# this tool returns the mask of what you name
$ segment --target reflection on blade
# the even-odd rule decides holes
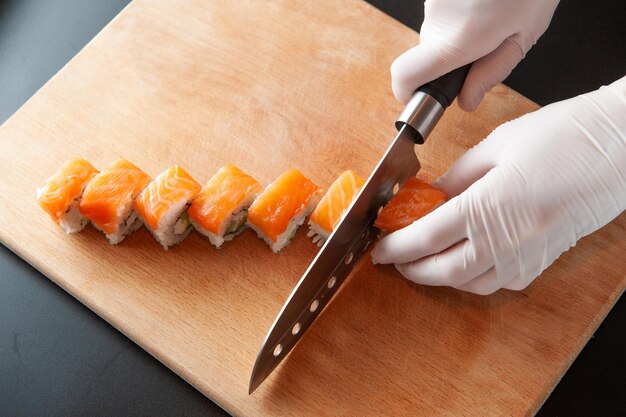
[[[420,167],[414,151],[415,131],[404,126],[400,131],[334,231],[329,237],[311,264],[286,302],[265,339],[255,363],[249,385],[249,393],[253,392],[266,378],[290,351],[318,316],[336,292],[377,233],[373,226],[378,210],[391,199],[396,184],[402,185],[407,178],[415,176]]]

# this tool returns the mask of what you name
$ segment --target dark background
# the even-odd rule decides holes
[[[93,313],[0,244],[0,416],[222,416],[226,413]],[[621,1],[588,2],[569,0],[559,6],[550,28],[505,83],[542,105],[595,89],[626,74],[626,14]],[[0,0],[0,122],[4,121],[72,57],[128,3],[123,0]],[[539,416],[614,416],[626,414],[626,357],[624,348],[626,337],[626,303],[623,296],[561,381],[540,412]],[[414,29],[419,29],[423,16],[421,1],[370,0],[372,4]]]

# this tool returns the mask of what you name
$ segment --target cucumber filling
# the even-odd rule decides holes
[[[244,227],[246,222],[247,216],[247,210],[242,210],[234,215],[230,220],[225,231],[225,235],[232,234],[237,232]]]
[[[191,225],[189,217],[187,211],[185,211],[178,219],[175,224],[174,227],[174,234],[179,235],[183,234],[190,226]]]
[[[125,224],[126,228],[130,228],[135,222],[138,218],[138,213],[134,210],[132,210],[132,211],[128,218],[126,219]]]

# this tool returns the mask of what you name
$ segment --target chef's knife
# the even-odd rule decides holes
[[[397,135],[345,214],[304,274],[284,305],[266,337],[258,355],[252,373],[249,385],[250,394],[261,384],[296,344],[326,306],[377,234],[373,225],[379,209],[387,203],[407,179],[416,175],[420,166],[414,150],[414,144],[423,144],[444,112],[459,93],[470,66],[468,65],[451,72],[419,88],[408,103],[396,123]]]

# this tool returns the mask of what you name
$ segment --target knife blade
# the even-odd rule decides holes
[[[416,175],[421,168],[413,146],[423,143],[441,117],[445,109],[455,99],[469,69],[469,64],[419,88],[401,114],[396,124],[398,133],[346,212],[294,289],[275,320],[262,345],[254,365],[249,385],[249,395],[263,382],[292,349],[321,313],[340,287],[378,233],[373,224],[380,209],[388,202],[407,179]]]

